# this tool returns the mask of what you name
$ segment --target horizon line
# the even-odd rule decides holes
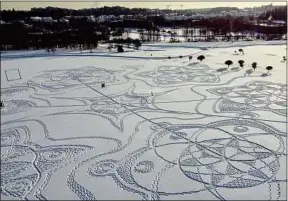
[[[28,11],[34,8],[44,8],[51,7],[65,9],[71,9],[76,10],[96,8],[111,7],[117,7],[130,8],[130,9],[134,8],[153,9],[166,10],[168,5],[172,6],[171,10],[207,9],[222,7],[235,7],[240,9],[258,7],[264,6],[268,6],[272,4],[272,6],[287,6],[287,1],[275,1],[273,2],[269,1],[256,2],[252,1],[246,2],[240,2],[230,1],[228,6],[227,5],[228,1],[217,1],[215,6],[211,7],[211,2],[200,1],[202,2],[188,2],[182,1],[178,2],[164,1],[166,2],[158,1],[153,1],[153,4],[151,6],[151,2],[147,1],[132,1],[126,1],[128,0],[120,1],[104,1],[100,2],[90,1],[44,1],[31,1],[1,1],[1,10],[9,10]]]

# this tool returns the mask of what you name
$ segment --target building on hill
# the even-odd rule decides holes
[[[113,15],[102,15],[98,17],[97,20],[99,22],[108,22],[112,21],[117,20],[117,17]]]

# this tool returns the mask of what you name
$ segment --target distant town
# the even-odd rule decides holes
[[[2,31],[1,35],[2,39],[1,50],[14,49],[38,49],[58,46],[79,46],[84,48],[97,47],[98,42],[111,43],[115,44],[126,43],[161,42],[188,42],[230,40],[252,40],[256,39],[269,40],[287,40],[287,7],[268,5],[257,7],[240,9],[235,7],[221,7],[202,9],[185,9],[181,4],[177,9],[168,4],[165,9],[156,9],[113,7],[90,8],[77,10],[50,7],[42,8],[33,8],[29,11],[11,10],[2,10],[0,25]]]

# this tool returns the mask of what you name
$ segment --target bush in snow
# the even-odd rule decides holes
[[[123,47],[119,45],[117,48],[117,51],[120,52],[124,52]]]
[[[55,54],[56,48],[52,48],[51,50],[53,54]]]
[[[204,61],[205,57],[204,55],[201,55],[197,57],[197,60],[200,60],[202,62],[203,59]]]
[[[136,50],[137,49],[138,50],[141,45],[141,43],[139,39],[135,39],[134,41],[133,39],[133,44]]]
[[[240,67],[242,67],[243,69],[244,65],[244,60],[239,60],[238,62]]]
[[[110,43],[108,46],[109,53],[110,51],[111,53],[112,47],[113,49],[113,44]]]
[[[244,50],[242,49],[237,50],[244,55]]]
[[[233,64],[234,63],[230,60],[228,60],[224,63],[228,66],[229,69],[229,66]]]
[[[273,67],[271,66],[267,66],[266,69],[268,72],[269,74],[269,71],[273,69]]]
[[[257,67],[257,62],[253,62],[252,65],[252,67],[254,70],[255,71]]]

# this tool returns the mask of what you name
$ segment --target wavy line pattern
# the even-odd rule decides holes
[[[237,68],[227,71],[217,71],[202,63],[196,62],[179,66],[161,65],[149,70],[140,65],[123,66],[117,70],[108,70],[104,68],[89,66],[74,69],[45,71],[23,83],[6,88],[1,89],[5,107],[1,109],[1,190],[1,195],[7,198],[49,200],[53,191],[60,188],[67,191],[61,198],[66,199],[94,200],[109,199],[136,199],[153,200],[170,199],[200,198],[222,200],[237,199],[233,192],[238,192],[256,199],[279,200],[285,198],[286,190],[280,186],[288,180],[283,178],[286,159],[286,139],[287,133],[284,129],[287,116],[287,85],[263,81],[253,81],[253,75],[242,85],[230,86],[243,76],[232,77],[224,83],[222,78],[239,73],[241,69]],[[191,99],[182,101],[176,94],[181,91],[188,94],[196,94]],[[262,188],[268,190],[267,195],[260,193],[251,194],[251,189],[257,191]],[[105,91],[99,87],[102,82],[108,83]],[[171,104],[178,104],[185,109],[172,108]],[[190,103],[195,104],[194,108],[187,108]]]

